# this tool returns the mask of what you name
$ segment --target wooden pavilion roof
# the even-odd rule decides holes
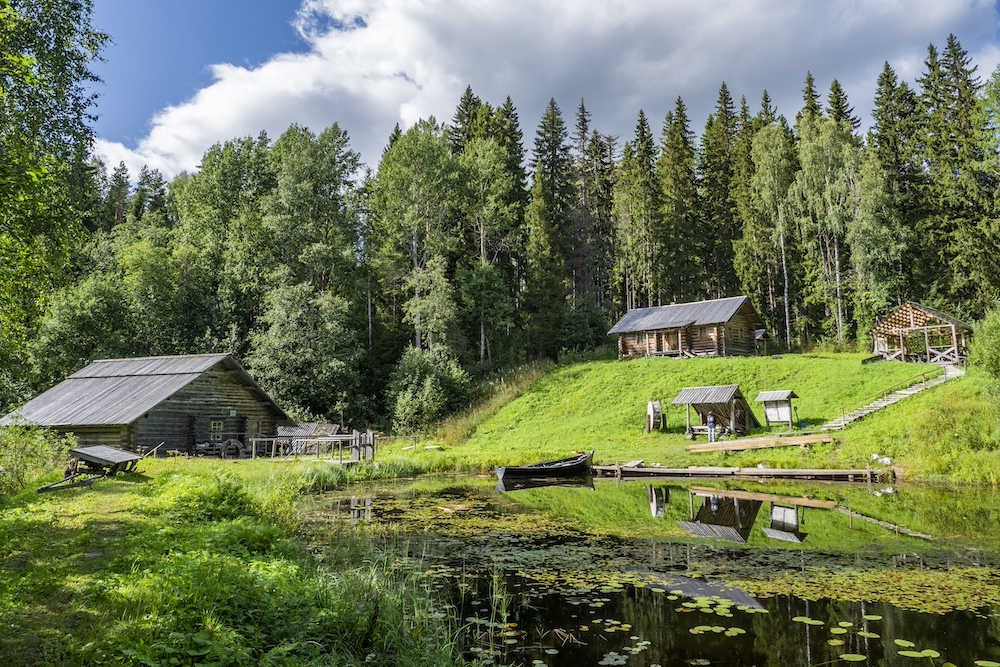
[[[874,336],[895,336],[906,331],[929,326],[940,325],[948,325],[967,331],[972,331],[972,326],[940,310],[913,302],[906,302],[878,322],[869,333]]]

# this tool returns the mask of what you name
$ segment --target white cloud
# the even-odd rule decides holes
[[[841,81],[858,113],[867,115],[882,62],[891,62],[902,79],[912,81],[919,74],[928,43],[943,47],[948,33],[955,33],[973,56],[984,79],[992,72],[1000,56],[994,41],[998,9],[987,0],[830,0],[821,3],[796,0],[674,0],[665,3],[642,0],[483,0],[460,2],[440,0],[304,0],[294,24],[310,49],[304,54],[278,54],[254,69],[221,63],[212,67],[213,82],[185,102],[163,109],[151,119],[149,134],[132,147],[101,139],[96,147],[110,165],[124,159],[133,173],[144,163],[169,175],[196,168],[205,150],[213,143],[266,131],[274,139],[293,122],[318,131],[336,122],[349,132],[354,147],[370,165],[376,162],[395,122],[407,127],[423,116],[449,120],[466,84],[484,99],[498,105],[509,94],[518,108],[528,150],[538,118],[550,96],[557,100],[570,127],[579,99],[584,98],[599,131],[630,137],[639,108],[644,108],[658,132],[659,122],[679,94],[686,102],[694,131],[698,133],[715,103],[719,85],[724,79],[735,99],[745,94],[754,112],[765,87],[781,112],[792,118],[801,105],[801,87],[807,70],[812,71],[823,94],[833,77]]]

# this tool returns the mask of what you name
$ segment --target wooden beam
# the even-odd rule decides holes
[[[726,489],[716,489],[705,487],[693,487],[688,490],[693,495],[704,497],[713,496],[745,500],[756,500],[800,507],[807,507],[823,509],[834,509],[838,504],[834,501],[827,501],[801,497],[784,496]]]
[[[828,443],[833,441],[833,437],[826,433],[788,437],[771,437],[747,439],[687,446],[687,451],[694,453],[725,451],[739,451],[794,446],[801,446],[811,444]]]

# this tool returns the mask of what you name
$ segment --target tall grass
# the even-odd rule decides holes
[[[502,407],[523,394],[552,368],[552,364],[547,362],[538,362],[522,367],[507,375],[487,380],[476,389],[483,398],[475,404],[459,413],[445,419],[438,427],[435,438],[448,446],[455,446],[471,437],[475,432],[479,425],[494,415]]]
[[[330,547],[309,549],[297,538],[304,526],[296,511],[300,491],[313,485],[308,472],[320,467],[268,462],[161,460],[143,462],[144,475],[128,475],[106,480],[89,489],[40,496],[26,492],[14,498],[0,512],[0,621],[4,630],[0,659],[5,666],[34,665],[444,665],[455,664],[455,626],[446,615],[432,613],[421,585],[424,567],[407,556],[406,546],[387,541],[375,542],[347,532],[320,536]]]

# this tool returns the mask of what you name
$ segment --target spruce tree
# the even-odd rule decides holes
[[[557,247],[556,238],[557,219],[554,215],[553,197],[546,189],[546,180],[543,174],[536,173],[530,201],[525,216],[527,231],[525,288],[522,307],[524,312],[525,347],[532,356],[556,359],[559,349],[559,340],[556,334],[565,306],[563,272],[563,258]]]
[[[695,300],[700,296],[704,281],[702,261],[703,250],[700,236],[701,224],[698,216],[701,208],[697,188],[695,140],[689,126],[686,107],[679,95],[673,111],[666,113],[657,168],[661,199],[663,252],[658,266],[659,284],[665,302],[683,302]]]
[[[856,131],[860,126],[861,122],[859,118],[854,115],[854,109],[849,104],[846,93],[837,79],[834,79],[831,84],[828,99],[827,116],[838,123],[848,124],[852,132]]]
[[[797,124],[802,115],[806,114],[813,115],[821,115],[820,101],[820,96],[816,89],[815,80],[811,72],[807,71],[804,87],[802,90],[803,96],[803,107],[795,119]]]
[[[736,117],[733,102],[725,82],[720,87],[715,113],[709,116],[703,134],[698,168],[703,216],[702,238],[704,277],[704,297],[713,298],[731,296],[737,293],[740,286],[733,267],[733,242],[739,238],[740,231],[731,190],[733,174],[733,150],[736,133]]]

